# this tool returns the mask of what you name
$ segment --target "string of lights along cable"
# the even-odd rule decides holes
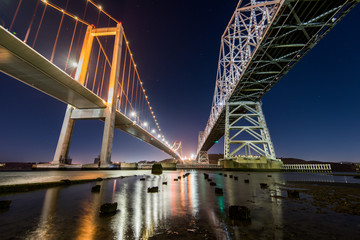
[[[12,2],[9,12],[13,14],[11,20],[6,28],[24,42],[62,70],[75,79],[83,43],[88,27],[107,29],[113,28],[122,23],[118,21],[105,11],[101,5],[90,0],[76,1],[75,5],[73,0],[58,1],[42,0],[34,0],[26,1],[20,0]],[[119,77],[117,83],[116,110],[123,114],[164,144],[175,151],[179,150],[179,142],[172,143],[165,138],[145,89],[132,53],[130,47],[130,43],[123,30],[121,38],[121,64]],[[87,71],[83,85],[105,101],[109,98],[109,79],[112,67],[111,62],[115,37],[99,34],[94,36]]]

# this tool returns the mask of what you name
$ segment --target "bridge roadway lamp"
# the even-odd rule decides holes
[[[136,117],[136,113],[134,111],[130,113],[131,118],[132,117]]]
[[[157,133],[156,132],[153,128],[151,132],[153,133]]]

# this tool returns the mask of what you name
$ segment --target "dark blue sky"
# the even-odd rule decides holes
[[[106,11],[122,22],[143,82],[160,125],[169,140],[181,140],[183,144],[183,152],[187,155],[196,151],[198,132],[204,129],[209,116],[215,81],[220,38],[235,8],[237,1],[207,1],[203,0],[191,1],[105,0],[100,3]],[[360,128],[358,123],[360,118],[359,100],[360,84],[358,71],[360,51],[359,40],[360,7],[358,5],[263,98],[263,109],[274,145],[277,157],[294,157],[309,160],[332,161],[359,161],[358,150],[360,146]],[[1,109],[0,128],[0,161],[48,161],[52,160],[65,111],[66,105],[15,80],[0,74],[0,105]],[[74,162],[81,163],[92,162],[100,151],[103,121],[76,121],[70,154]],[[116,129],[113,148],[113,161],[161,160],[169,156],[154,148]],[[220,140],[209,153],[223,153],[223,144]]]

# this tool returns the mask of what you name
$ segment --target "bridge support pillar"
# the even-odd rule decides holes
[[[266,125],[264,114],[263,114],[260,102],[244,101],[238,102],[228,102],[226,105],[225,130],[224,139],[224,157],[223,166],[227,161],[228,166],[237,166],[241,168],[258,169],[256,168],[271,169],[280,169],[281,165],[281,161],[277,159],[275,153],[272,141],[271,140],[269,131]]]
[[[87,72],[94,36],[115,35],[115,40],[112,59],[110,76],[109,80],[107,106],[105,109],[76,109],[74,112],[74,107],[68,105],[58,143],[55,155],[52,164],[58,164],[65,163],[64,159],[68,158],[69,147],[75,119],[91,119],[100,118],[104,119],[104,128],[100,158],[100,168],[109,168],[111,163],[111,157],[115,123],[115,117],[117,105],[118,91],[119,86],[118,85],[120,69],[121,53],[123,37],[123,28],[120,22],[115,28],[95,29],[91,26],[88,27],[84,40],[79,62],[81,63],[79,66],[74,78],[82,84],[84,84],[85,77]]]
[[[57,164],[58,165],[66,163],[66,159],[68,158],[68,154],[73,130],[75,122],[75,120],[71,119],[71,115],[73,111],[73,107],[70,105],[68,105],[66,111],[66,112],[62,126],[57,146],[53,160],[51,163],[53,164]]]
[[[207,151],[199,151],[198,158],[197,160],[199,164],[209,164],[209,160],[208,153]]]
[[[115,124],[115,117],[117,104],[118,92],[118,81],[120,73],[121,51],[122,47],[123,33],[123,28],[120,22],[116,28],[115,39],[110,77],[109,82],[108,98],[107,103],[107,108],[105,114],[105,120],[101,151],[100,158],[100,168],[108,168],[111,163],[111,159],[113,140]]]

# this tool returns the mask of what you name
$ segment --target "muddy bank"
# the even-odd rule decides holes
[[[286,184],[281,186],[288,188],[295,188],[299,191],[301,195],[300,199],[293,199],[301,203],[307,203],[312,205],[316,207],[318,213],[326,213],[325,209],[333,211],[338,213],[345,214],[355,215],[360,216],[360,184],[344,183],[311,182],[289,182]]]

